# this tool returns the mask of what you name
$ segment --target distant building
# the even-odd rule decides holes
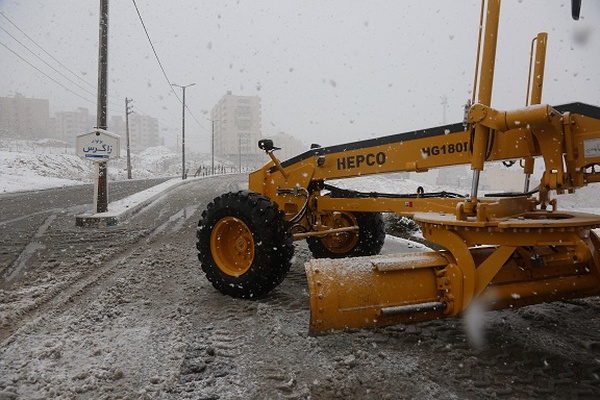
[[[281,148],[275,152],[275,153],[279,159],[284,160],[309,150],[309,146],[304,143],[293,136],[282,132],[281,132],[269,138],[273,141],[275,146]]]
[[[59,139],[74,145],[77,134],[90,132],[96,125],[96,118],[94,115],[90,115],[88,109],[80,107],[75,111],[68,111],[56,112],[53,120],[53,133],[51,136]]]
[[[141,151],[150,147],[154,147],[160,145],[159,136],[159,128],[158,119],[148,116],[141,115],[134,112],[129,115],[129,125],[130,147],[131,151]],[[110,119],[108,130],[121,136],[121,146],[125,149],[126,143],[126,125],[123,117],[117,116]]]
[[[451,166],[439,169],[432,172],[437,172],[436,184],[442,186],[460,188],[466,188],[470,186],[471,180],[471,176],[470,169],[462,164],[457,166]]]
[[[262,153],[257,144],[261,137],[261,102],[259,96],[240,96],[232,95],[229,90],[226,95],[222,97],[212,110],[211,115],[211,119],[214,125],[214,143],[216,155],[232,159],[236,157],[241,160],[246,159],[250,156],[254,156]]]
[[[49,113],[49,100],[45,99],[40,99],[28,98],[18,93],[13,97],[0,97],[0,136],[24,139],[37,139],[49,137],[50,120]]]
[[[523,169],[519,167],[518,163],[512,167],[506,167],[500,162],[492,162],[486,164],[484,169],[481,174],[480,187],[483,190],[497,192],[515,192],[522,191],[524,187],[525,177]],[[536,179],[532,176],[532,188]]]

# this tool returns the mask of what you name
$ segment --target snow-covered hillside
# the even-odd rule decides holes
[[[16,192],[91,183],[95,175],[95,167],[93,162],[84,159],[74,154],[74,150],[68,147],[64,142],[43,140],[37,141],[10,141],[2,140],[0,144],[0,193]],[[133,153],[131,157],[133,179],[141,179],[168,176],[179,176],[181,172],[181,154],[162,146],[147,149],[139,153]],[[122,157],[116,160],[111,160],[108,165],[108,180],[122,180],[127,179],[127,163],[124,151]],[[192,176],[201,165],[206,170],[211,164],[211,154],[190,153],[185,155],[189,167],[188,173]],[[215,161],[216,167],[233,168],[229,164],[217,157]]]
[[[33,142],[0,140],[0,193],[16,192],[91,183],[95,175],[94,163],[75,155],[73,149],[68,147],[64,142],[43,140]],[[362,191],[390,193],[415,193],[420,186],[427,192],[443,191],[464,194],[469,192],[468,166],[464,171],[455,171],[465,176],[460,187],[449,185],[435,185],[435,180],[422,174],[411,174],[408,180],[405,174],[388,174],[353,178],[328,182],[338,187]],[[131,154],[132,178],[139,179],[181,175],[181,154],[162,146],[147,149],[139,153]],[[590,212],[600,213],[597,202],[600,192],[600,187],[592,185],[578,190],[575,194],[558,195],[560,208],[567,209],[577,209]],[[209,170],[211,165],[211,154],[189,153],[186,157],[189,176],[193,176],[201,166],[200,174]],[[109,162],[109,180],[127,180],[127,165],[124,151],[122,157]],[[235,170],[235,166],[217,157],[215,157],[216,170],[229,172]],[[489,190],[480,190],[481,194],[491,191],[495,193],[506,189],[489,185]],[[509,170],[517,180],[522,181],[517,171]],[[501,176],[508,173],[500,171]],[[451,182],[460,181],[455,179]]]

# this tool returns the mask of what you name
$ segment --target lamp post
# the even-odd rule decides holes
[[[241,173],[242,165],[242,160],[241,162],[242,154],[242,137],[243,133],[239,133],[238,138],[239,136],[238,155],[238,172]]]
[[[185,102],[185,90],[187,87],[194,86],[195,82],[190,84],[184,85],[172,84],[172,86],[182,88],[183,95],[182,98],[182,103],[183,107],[182,112],[182,180],[186,179],[185,158],[185,107],[186,109]]]
[[[127,161],[127,175],[128,179],[132,179],[131,165],[130,146],[129,122],[129,115],[133,112],[132,107],[128,104],[134,100],[126,97],[125,100],[126,109],[125,107],[126,123],[126,139]]]
[[[211,148],[211,175],[214,175],[215,171],[214,170],[214,159],[215,145],[214,140],[215,142],[215,120],[211,120],[212,131]]]
[[[222,122],[221,120],[217,119],[210,119],[206,119],[211,122],[211,175],[215,175],[215,165],[214,167],[215,161],[215,122]]]
[[[210,121],[211,125],[210,156],[211,159],[210,164],[210,168],[211,175],[215,175],[215,122],[222,124],[224,120],[218,119],[211,119],[207,118],[208,121]],[[220,125],[219,124],[219,129],[223,129],[222,125]]]

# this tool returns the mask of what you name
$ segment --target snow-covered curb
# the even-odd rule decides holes
[[[82,214],[76,217],[76,225],[81,226],[114,226],[123,222],[138,212],[143,208],[162,196],[169,191],[174,189],[182,185],[203,178],[199,177],[197,178],[189,178],[185,181],[180,178],[174,178],[157,185],[150,188],[109,204],[108,211],[101,213],[95,213],[91,212]]]

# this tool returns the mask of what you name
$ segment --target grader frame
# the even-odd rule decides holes
[[[258,143],[272,160],[249,176],[249,193],[228,194],[214,200],[203,214],[198,230],[199,257],[209,280],[222,292],[239,297],[258,297],[272,290],[285,276],[293,250],[291,240],[307,239],[316,259],[306,264],[310,298],[312,332],[386,325],[459,315],[475,301],[485,301],[490,308],[503,308],[600,294],[600,240],[594,229],[600,226],[600,216],[559,210],[551,193],[571,193],[583,186],[600,181],[600,108],[577,102],[556,107],[541,103],[547,35],[543,32],[534,39],[527,106],[504,112],[491,107],[500,0],[484,0],[473,98],[462,123],[328,147],[317,147],[283,162],[276,157],[274,144],[267,139]],[[473,172],[471,195],[463,196],[445,192],[396,195],[343,190],[327,185],[328,180],[402,171],[422,171],[455,165],[470,165]],[[383,242],[382,211],[410,217],[420,224],[425,238],[443,249],[424,253],[377,256]],[[524,171],[524,192],[486,197],[478,196],[480,173],[488,161],[520,160]],[[546,169],[536,189],[529,188],[535,157],[542,157]]]

